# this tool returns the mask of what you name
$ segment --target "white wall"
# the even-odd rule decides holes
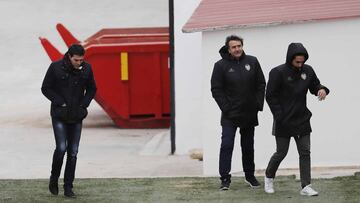
[[[221,129],[219,122],[220,118],[220,111],[211,96],[210,87],[210,78],[214,62],[221,58],[217,52],[223,44],[226,36],[232,34],[238,34],[244,38],[244,50],[248,54],[257,56],[267,80],[270,69],[285,62],[287,47],[290,42],[302,42],[307,49],[310,56],[307,63],[313,66],[321,82],[329,88],[331,92],[327,99],[320,103],[316,98],[308,93],[308,107],[314,113],[311,120],[313,131],[311,140],[312,156],[312,166],[360,165],[360,150],[359,146],[360,140],[359,110],[360,94],[358,80],[360,73],[358,62],[360,42],[360,19],[348,19],[346,20],[314,22],[309,23],[242,29],[208,32],[204,32],[202,48],[203,58],[202,75],[203,79],[202,118],[202,132],[204,143],[204,175],[218,175],[218,158],[220,145]],[[255,161],[256,169],[264,169],[275,149],[275,140],[271,134],[272,116],[267,104],[265,103],[264,111],[259,114],[260,126],[255,129]],[[295,143],[292,139],[288,155],[282,163],[279,168],[298,167],[298,157]],[[233,162],[233,172],[242,171],[241,162],[241,153],[238,134],[234,151]]]
[[[203,117],[200,115],[202,91],[201,82],[202,78],[201,61],[201,33],[182,33],[182,28],[200,2],[200,0],[174,0],[174,18],[175,24],[174,28],[175,36],[175,89],[176,133],[176,154],[186,154],[190,149],[197,148],[202,148],[200,119]]]

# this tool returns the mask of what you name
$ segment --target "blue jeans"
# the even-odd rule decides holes
[[[231,170],[232,155],[234,146],[234,142],[237,126],[222,126],[222,132],[221,143],[219,163],[219,172],[222,180],[226,179],[231,178],[230,172]],[[254,127],[240,127],[241,142],[242,160],[243,170],[246,176],[253,176],[255,171],[254,156]]]
[[[64,188],[72,188],[75,174],[76,163],[78,150],[80,139],[82,126],[82,122],[74,123],[66,123],[55,118],[52,118],[52,124],[55,137],[56,144],[56,148],[53,155],[51,175],[51,179],[58,180],[61,172],[61,169],[65,152],[67,152],[67,157],[64,178]]]

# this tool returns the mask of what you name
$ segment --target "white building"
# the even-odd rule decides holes
[[[174,0],[174,22],[175,48],[174,52],[175,60],[175,105],[176,125],[175,132],[176,154],[187,154],[191,149],[198,148],[202,148],[201,132],[202,128],[200,121],[202,118],[200,112],[202,100],[202,85],[201,50],[201,33],[184,33],[181,31],[182,27],[191,16],[193,12],[200,2],[200,0]]]
[[[182,22],[187,14],[180,14],[188,3],[187,12],[191,11],[199,1],[175,1],[175,53],[176,117],[176,135],[177,153],[185,153],[192,148],[201,147],[204,151],[204,175],[218,175],[218,160],[221,136],[220,111],[211,95],[210,88],[210,79],[214,63],[221,58],[217,51],[224,43],[225,37],[231,34],[237,34],[244,38],[244,49],[247,54],[256,56],[259,60],[266,78],[271,68],[284,63],[288,44],[292,42],[302,42],[309,52],[308,64],[312,65],[322,83],[330,89],[330,94],[325,101],[319,103],[316,97],[308,94],[308,106],[313,114],[311,121],[313,130],[312,137],[312,166],[360,166],[360,128],[359,121],[360,109],[358,104],[360,100],[360,93],[357,89],[358,85],[357,80],[360,74],[357,58],[359,54],[360,40],[360,1],[356,0],[335,1],[331,0],[300,1],[254,0],[239,1],[233,0],[216,1],[208,0],[203,0],[184,26]],[[259,125],[255,131],[255,159],[256,169],[264,169],[275,149],[275,138],[271,135],[272,115],[266,103],[263,112],[259,113]],[[292,139],[288,155],[282,163],[279,168],[298,168],[298,157],[295,144]],[[233,172],[241,171],[241,153],[239,136],[237,133],[233,157]],[[179,27],[182,23],[184,34],[179,32]]]

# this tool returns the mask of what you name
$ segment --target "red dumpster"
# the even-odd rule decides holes
[[[95,99],[117,125],[124,128],[166,128],[170,126],[170,77],[168,60],[169,52],[168,28],[134,28],[132,29],[103,29],[82,43],[86,50],[85,60],[92,64],[94,74],[98,89]],[[73,43],[78,43],[79,41],[61,25],[56,25],[62,37],[68,46]],[[45,39],[41,37],[41,41],[45,49],[52,60],[59,56],[59,52]]]
[[[114,28],[102,29],[81,43],[85,47],[86,47],[92,44],[116,43],[118,42],[122,43],[127,42],[127,43],[132,42],[139,42],[143,41],[150,42],[162,41],[169,42],[169,32],[168,28],[162,27],[148,28]],[[68,47],[74,43],[80,43],[80,41],[73,36],[62,24],[57,24],[56,27],[61,36]]]

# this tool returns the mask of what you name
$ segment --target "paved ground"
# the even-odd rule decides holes
[[[81,178],[98,177],[142,177],[165,176],[187,176],[200,175],[202,170],[202,162],[190,159],[189,156],[169,156],[170,152],[170,141],[168,129],[152,129],[136,130],[120,129],[115,126],[95,102],[91,107],[89,117],[85,120],[82,135],[78,157],[78,162],[77,177]],[[25,115],[21,115],[20,118],[11,118],[20,122],[12,122],[10,118],[6,119],[0,119],[1,132],[0,137],[0,161],[1,165],[0,175],[0,179],[35,178],[48,178],[52,154],[55,145],[49,117],[47,113],[39,115],[32,116],[36,114]]]

